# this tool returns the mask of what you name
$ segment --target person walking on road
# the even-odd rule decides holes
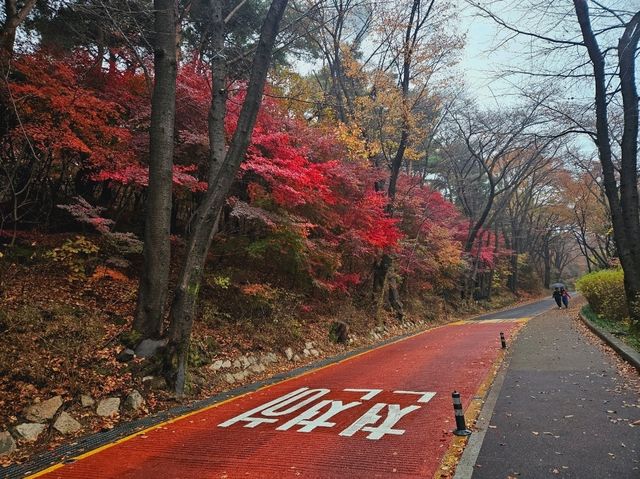
[[[568,310],[569,300],[571,297],[567,290],[563,288],[560,289],[562,303]]]
[[[553,293],[553,297],[559,309],[562,307],[562,294],[559,288],[557,287],[555,287]]]

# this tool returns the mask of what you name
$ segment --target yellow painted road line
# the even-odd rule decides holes
[[[330,367],[336,366],[369,353],[403,341],[411,339],[423,334],[427,334],[437,329],[450,326],[456,324],[465,324],[462,322],[457,322],[453,323],[449,323],[416,333],[390,342],[382,346],[370,349],[353,355],[338,361],[303,372],[299,374],[239,395],[204,407],[200,409],[172,418],[126,436],[124,437],[72,458],[76,461],[86,458],[117,445],[130,440],[136,437],[186,418],[218,407],[246,396],[293,380]],[[63,467],[68,464],[62,463],[58,463],[32,475],[26,476],[27,479],[31,479],[43,476]]]

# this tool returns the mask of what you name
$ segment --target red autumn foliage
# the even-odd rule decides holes
[[[36,154],[41,165],[47,167],[47,174],[63,179],[79,174],[93,181],[109,181],[120,184],[144,187],[148,180],[147,154],[148,142],[147,130],[150,112],[148,96],[142,75],[129,71],[96,72],[92,67],[95,62],[86,54],[81,52],[62,58],[45,51],[17,58],[14,65],[15,70],[7,90],[12,109],[19,120],[10,133],[11,149]],[[174,185],[198,192],[206,188],[206,184],[198,181],[192,174],[197,166],[189,164],[174,167]],[[86,72],[94,72],[93,76]]]
[[[118,169],[134,161],[130,147],[131,133],[124,125],[124,110],[116,103],[100,97],[89,87],[83,84],[82,72],[86,71],[88,58],[79,55],[61,60],[43,52],[19,57],[14,66],[16,71],[8,87],[20,124],[12,130],[11,137],[14,148],[29,149],[34,147],[41,161],[51,161],[54,169],[59,171],[70,166],[84,168],[94,172],[106,169]]]
[[[462,266],[461,245],[469,225],[440,194],[407,175],[399,176],[397,204],[393,218],[386,215],[387,196],[374,190],[374,184],[386,175],[364,159],[352,160],[331,124],[310,124],[290,116],[278,101],[266,96],[262,104],[247,156],[242,166],[231,204],[235,218],[248,218],[263,225],[261,232],[246,248],[249,255],[276,263],[283,275],[303,275],[309,284],[327,291],[346,292],[354,288],[370,275],[372,263],[387,251],[398,256],[398,272],[421,289],[430,289],[435,284],[452,286],[456,269]],[[140,71],[112,67],[105,70],[95,69],[87,53],[78,53],[62,58],[43,52],[18,57],[9,87],[21,123],[10,131],[11,148],[24,152],[32,148],[48,168],[43,175],[63,179],[68,186],[67,198],[78,196],[72,178],[81,177],[85,181],[140,190],[147,186],[149,103],[148,85]],[[183,64],[178,73],[174,185],[188,192],[204,191],[208,147],[207,118],[211,94],[208,70],[196,59]],[[244,84],[235,84],[230,89],[225,127],[228,138],[232,136],[244,97]],[[490,232],[481,232],[473,256],[485,267],[494,265],[495,245]],[[182,195],[183,202],[193,201],[189,195]]]

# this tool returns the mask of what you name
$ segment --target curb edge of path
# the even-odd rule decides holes
[[[598,326],[590,320],[580,311],[579,316],[582,321],[587,327],[610,347],[623,359],[632,365],[640,372],[640,354],[634,350],[612,334]]]
[[[505,356],[501,365],[495,377],[488,393],[484,399],[484,403],[478,415],[477,420],[474,426],[474,432],[470,437],[458,462],[453,479],[471,479],[474,470],[473,468],[478,457],[496,404],[504,382],[508,368],[511,354]]]
[[[475,419],[474,432],[469,438],[460,457],[456,467],[453,479],[470,479],[473,475],[475,463],[478,457],[499,396],[507,373],[512,355],[513,350],[510,346],[504,356],[500,367],[495,375],[487,393],[483,399],[483,405]],[[549,312],[543,311],[529,319],[523,328],[518,331],[518,335],[521,334],[523,329],[528,325],[530,321]]]

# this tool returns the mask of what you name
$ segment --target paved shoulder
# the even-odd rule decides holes
[[[575,327],[572,317],[577,313],[576,309],[567,311],[552,311],[529,322],[515,343],[511,361],[473,473],[473,479],[532,478],[554,477],[573,478],[640,478],[640,427],[634,427],[631,423],[640,419],[640,399],[637,389],[629,386],[617,372],[610,359],[584,337]]]

